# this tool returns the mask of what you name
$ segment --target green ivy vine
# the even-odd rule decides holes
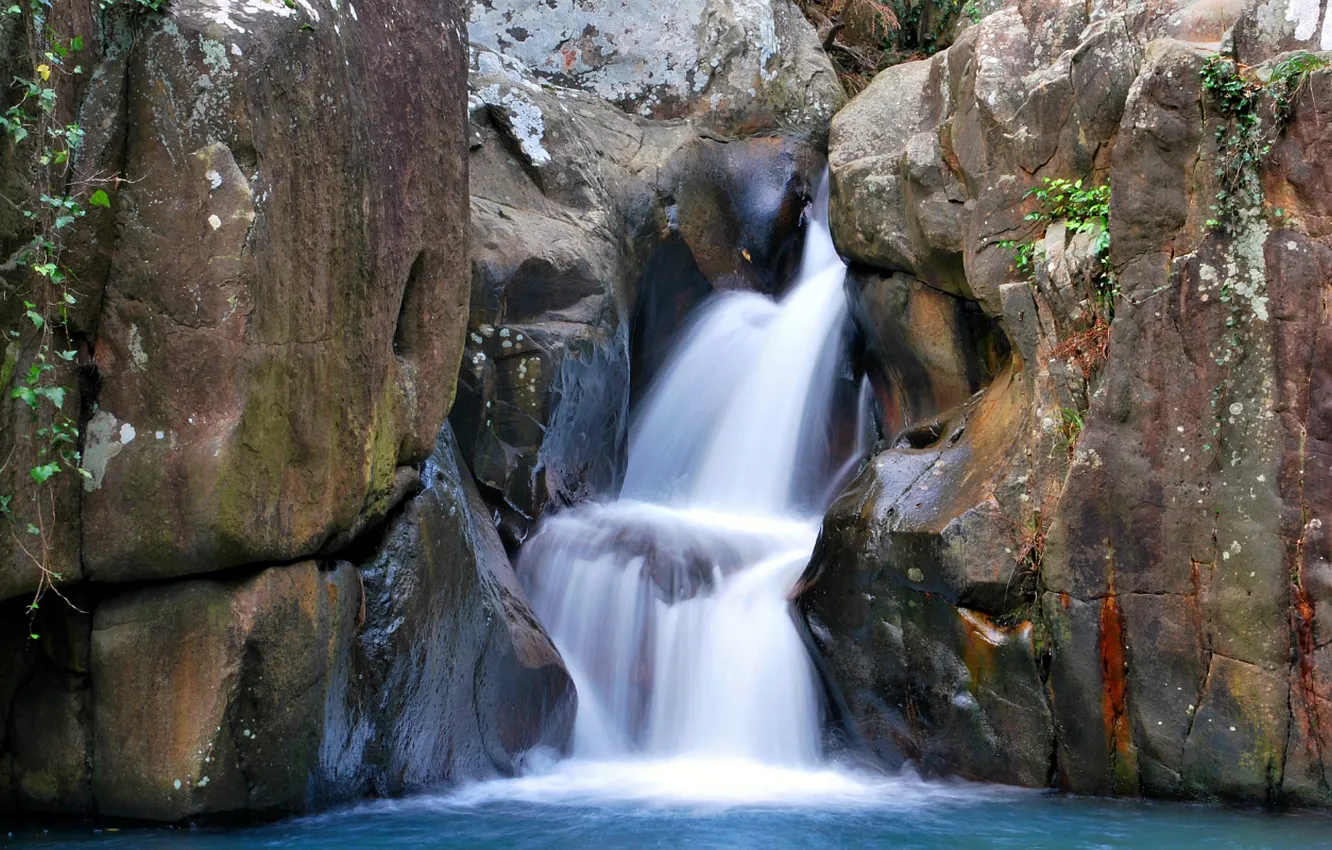
[[[51,0],[30,0],[26,6],[10,5],[2,14],[22,19],[32,58],[32,75],[13,79],[11,104],[0,116],[0,129],[13,145],[16,162],[30,163],[33,198],[22,204],[6,199],[22,215],[26,239],[0,267],[11,274],[9,281],[0,281],[0,299],[21,298],[20,327],[5,328],[7,356],[0,386],[8,386],[8,399],[25,409],[30,430],[18,436],[8,458],[0,464],[0,472],[16,461],[26,464],[29,485],[21,497],[32,502],[25,511],[17,493],[0,494],[0,514],[14,543],[38,572],[38,585],[28,605],[30,638],[39,638],[33,626],[38,609],[48,591],[64,598],[57,587],[63,576],[52,568],[51,555],[58,522],[53,481],[63,474],[90,475],[81,465],[79,424],[65,406],[71,391],[57,379],[57,364],[76,361],[77,351],[71,343],[70,312],[81,300],[76,278],[63,257],[68,236],[92,207],[112,207],[106,187],[116,184],[115,177],[77,179],[73,166],[85,135],[78,123],[65,123],[58,117],[59,83],[86,73],[78,60],[84,49],[83,37],[59,34],[50,22]],[[32,350],[30,366],[20,373],[16,367],[19,350]],[[162,2],[135,0],[136,8],[160,10]],[[112,4],[102,0],[103,11]],[[20,445],[27,448],[18,458]]]

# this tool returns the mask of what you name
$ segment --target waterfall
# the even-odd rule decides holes
[[[845,272],[828,231],[826,178],[812,207],[799,276],[780,302],[756,293],[723,293],[701,306],[631,424],[626,480],[618,501],[582,506],[546,519],[522,552],[519,569],[533,605],[559,648],[579,690],[573,755],[579,760],[624,761],[694,757],[738,760],[783,768],[809,768],[820,762],[820,711],[814,670],[794,622],[788,597],[811,553],[820,518],[806,507],[827,489],[846,458],[829,456],[827,431],[847,306],[843,287]]]

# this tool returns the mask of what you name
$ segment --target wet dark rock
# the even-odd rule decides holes
[[[428,469],[425,491],[406,502],[365,564],[308,561],[251,572],[142,586],[73,600],[92,615],[46,604],[30,629],[18,606],[9,605],[1,645],[11,661],[0,667],[0,809],[169,821],[294,814],[369,795],[391,795],[460,781],[511,774],[525,754],[536,748],[565,749],[571,734],[577,696],[557,652],[526,603],[483,501],[455,459],[452,436],[446,431]]]
[[[858,366],[867,374],[882,416],[881,429],[890,436],[908,427],[923,427],[922,422],[959,405],[989,383],[1007,359],[1010,346],[1001,328],[974,302],[937,290],[904,273],[885,275],[855,269],[848,277],[850,304],[863,349]],[[920,439],[907,438],[913,446]]]
[[[562,752],[569,746],[577,700],[572,682],[555,647],[528,606],[485,505],[457,458],[448,428],[425,473],[427,488],[392,522],[378,555],[361,568],[365,613],[352,642],[341,650],[338,664],[345,672],[328,694],[315,797],[332,801],[367,795],[397,794],[449,782],[513,774],[523,755],[540,746]]]
[[[616,490],[622,469],[630,396],[646,389],[694,307],[715,291],[739,288],[769,292],[782,287],[798,261],[802,214],[823,160],[811,143],[797,136],[765,136],[726,141],[685,123],[637,119],[584,92],[535,83],[528,68],[483,49],[474,49],[471,87],[472,302],[457,403],[452,417],[464,457],[493,508],[511,549],[522,543],[548,505],[565,506]]]

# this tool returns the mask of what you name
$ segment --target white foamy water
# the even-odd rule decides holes
[[[619,502],[582,507],[548,518],[524,548],[519,568],[534,607],[554,639],[576,683],[579,699],[572,759],[505,783],[479,785],[467,793],[522,798],[794,803],[884,795],[881,783],[825,765],[820,750],[820,706],[815,672],[797,629],[788,597],[809,559],[819,520],[796,506],[818,502],[848,459],[829,456],[827,436],[843,325],[847,321],[844,270],[827,229],[826,180],[810,223],[799,277],[781,302],[753,293],[721,294],[703,306],[643,402],[631,429],[626,477]]]
[[[449,805],[473,806],[508,800],[550,805],[587,805],[626,804],[697,809],[765,808],[836,809],[908,809],[943,803],[975,804],[989,800],[1015,800],[1032,794],[1024,790],[952,780],[925,782],[910,772],[895,777],[832,766],[784,767],[743,758],[681,756],[676,758],[609,761],[570,759],[538,768],[520,777],[473,784],[445,798]]]

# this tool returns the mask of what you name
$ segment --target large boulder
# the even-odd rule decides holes
[[[30,498],[24,452],[0,474],[0,492],[15,493],[16,520],[43,528],[46,568],[66,582],[85,577],[104,582],[166,578],[264,562],[289,562],[340,547],[402,499],[412,468],[426,457],[450,404],[466,318],[465,48],[460,8],[449,3],[414,5],[374,0],[354,14],[346,3],[262,4],[221,11],[213,4],[182,0],[159,15],[110,10],[94,16],[57,8],[53,13],[87,44],[80,84],[62,83],[60,107],[80,119],[87,135],[74,171],[80,179],[105,180],[111,206],[79,221],[67,253],[78,278],[78,302],[56,345],[79,353],[51,375],[69,388],[63,408],[81,428],[84,480],[63,472],[47,486],[55,497]],[[3,451],[32,444],[26,409],[8,399],[37,350],[25,335],[5,350]],[[0,598],[31,590],[40,584],[34,560],[7,544],[0,566]],[[23,62],[24,45],[10,43],[6,61]]]
[[[1332,803],[1324,762],[1332,681],[1321,620],[1331,572],[1322,516],[1330,498],[1324,415],[1329,180],[1322,174],[1327,133],[1316,112],[1332,76],[1315,62],[1300,84],[1284,90],[1289,114],[1274,113],[1274,88],[1258,89],[1254,107],[1266,153],[1250,167],[1249,191],[1219,195],[1223,140],[1237,128],[1203,83],[1204,62],[1241,10],[1223,5],[1099,10],[1091,26],[1037,30],[1039,11],[1020,4],[971,27],[949,51],[917,65],[888,70],[833,122],[834,238],[857,261],[976,299],[1012,343],[1013,365],[972,405],[907,428],[832,508],[800,601],[830,677],[843,693],[848,725],[888,759],[900,752],[951,772],[1085,792],[1303,805]],[[1021,219],[1038,202],[1021,196],[1045,175],[1111,184],[1108,254],[1098,254],[1099,233]],[[1305,46],[1322,11],[1251,2],[1234,28],[1234,45],[1258,82],[1268,79],[1280,50]],[[969,630],[984,613],[992,646],[1025,646],[1023,623],[1031,623],[1031,661],[987,667],[1026,714],[1027,727],[1013,727],[985,703]],[[985,408],[1008,409],[1001,451],[964,452]],[[1037,265],[1025,280],[999,239],[1035,241]],[[942,208],[966,237],[949,243],[930,217]],[[1034,741],[1048,742],[1053,768],[1048,777],[1033,768]],[[967,422],[951,449],[937,445],[963,416]],[[891,105],[909,102],[922,107],[897,118]],[[899,335],[918,360],[925,344]],[[918,164],[944,162],[940,180]],[[1097,303],[1108,281],[1113,310]],[[888,121],[879,145],[870,128]]]
[[[573,683],[558,652],[527,603],[486,506],[459,457],[448,427],[422,476],[427,490],[413,499],[389,527],[377,554],[360,569],[364,597],[358,627],[342,657],[343,673],[328,694],[315,795],[321,803],[371,795],[401,794],[443,784],[514,774],[527,753],[542,748],[561,753],[570,745],[577,700]]]
[[[88,427],[86,463],[92,475],[82,502],[85,571],[99,581],[158,578],[265,561],[290,561],[339,544],[403,497],[398,469],[424,460],[448,408],[464,325],[466,236],[464,122],[465,49],[456,7],[373,2],[360,8],[361,23],[345,3],[305,7],[255,6],[222,15],[211,4],[172,3],[168,16],[143,26],[126,61],[123,187],[116,193],[117,239],[96,334],[97,410]],[[395,40],[414,45],[409,52],[389,46]]]
[[[1018,471],[1030,473],[1020,451],[1027,392],[1020,375],[1009,368],[978,398],[909,433],[898,446],[877,455],[828,510],[819,543],[799,587],[798,605],[833,688],[841,695],[842,721],[855,740],[892,765],[908,757],[930,772],[954,773],[977,779],[1040,786],[1048,782],[1055,737],[1040,660],[1045,642],[1027,605],[1035,578],[1031,560],[1022,553],[1031,542],[1009,517],[1031,498]]]
[[[1,644],[13,661],[0,677],[0,703],[7,717],[0,740],[0,807],[171,822],[227,815],[269,816],[297,813],[363,796],[397,794],[448,783],[512,774],[525,754],[537,748],[564,749],[570,738],[577,697],[558,653],[529,610],[485,505],[456,457],[447,428],[421,482],[426,489],[408,502],[361,564],[310,561],[264,569],[242,578],[204,577],[143,587],[94,601],[75,600],[92,614],[56,608],[34,621],[42,640],[32,641],[25,617],[7,615]]]
[[[530,71],[553,83],[586,90],[629,111],[652,117],[696,116],[718,127],[738,130],[795,125],[816,133],[844,100],[841,87],[812,27],[790,0],[763,0],[741,4],[714,0],[686,0],[663,7],[642,0],[532,3],[509,0],[479,0],[470,5],[469,35],[473,42],[511,57]]]

